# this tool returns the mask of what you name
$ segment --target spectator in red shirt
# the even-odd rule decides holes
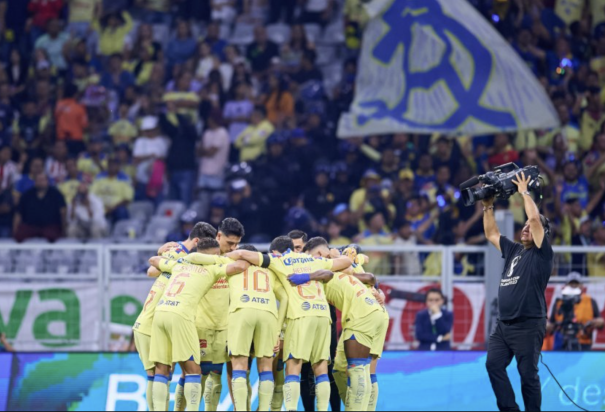
[[[494,146],[490,152],[489,163],[490,167],[495,167],[509,163],[518,161],[519,157],[519,153],[515,150],[510,141],[510,137],[508,134],[500,133],[495,136],[494,141]]]
[[[85,132],[88,127],[88,120],[86,108],[75,99],[78,90],[76,85],[69,84],[65,86],[64,98],[57,103],[55,114],[57,139],[66,141],[70,155],[77,156],[87,149],[83,141]]]
[[[28,11],[32,16],[33,34],[33,39],[34,41],[45,32],[48,22],[53,19],[58,19],[64,6],[63,0],[31,0],[28,6]]]

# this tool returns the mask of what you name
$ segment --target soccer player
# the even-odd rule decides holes
[[[134,336],[136,347],[148,377],[147,396],[147,401],[150,411],[153,411],[152,396],[153,383],[155,372],[155,365],[149,359],[151,337],[153,321],[157,304],[170,280],[170,274],[159,272],[155,267],[150,267],[148,271],[149,276],[157,279],[153,285],[149,293],[142,310],[133,327]],[[216,236],[216,231],[208,223],[198,223],[192,230],[188,239],[175,245],[173,248],[162,247],[158,253],[161,256],[172,259],[177,259],[187,255],[189,251],[195,249],[200,239],[208,237],[212,237]]]
[[[371,274],[358,274],[336,273],[333,277],[325,272],[306,275],[295,275],[289,278],[294,287],[312,280],[321,281],[331,278],[325,285],[327,300],[341,311],[343,332],[341,339],[344,343],[344,350],[346,357],[349,382],[347,392],[340,395],[345,401],[346,411],[365,411],[370,400],[371,386],[369,373],[370,363],[369,359],[372,346],[374,341],[379,339],[384,309],[376,300],[365,284],[375,285],[375,277]],[[330,253],[328,243],[323,239],[315,239],[307,244],[304,251],[315,257],[325,256]]]
[[[291,238],[293,241],[294,246],[293,251],[297,253],[301,253],[308,239],[308,235],[304,232],[300,230],[291,230],[293,231],[289,232],[287,236]]]
[[[374,340],[370,353],[370,367],[368,370],[368,378],[371,383],[371,392],[368,399],[364,399],[364,404],[368,404],[367,411],[375,411],[378,399],[379,389],[377,375],[377,367],[379,359],[382,357],[390,322],[390,318],[388,312],[384,306],[385,297],[383,292],[375,286],[367,286],[379,304],[385,309],[382,314],[382,319],[380,323],[380,330],[378,334],[378,338]],[[337,353],[334,364],[334,376],[338,386],[342,398],[346,400],[347,386],[347,371],[348,367],[344,341],[341,337],[338,346]],[[352,245],[342,253],[347,255],[355,262],[352,267],[354,274],[361,274],[365,273],[363,264],[368,263],[369,259],[366,255],[356,254],[361,251],[357,245]]]
[[[278,277],[288,294],[289,301],[288,310],[288,324],[285,336],[284,353],[287,359],[286,366],[286,380],[284,391],[286,409],[292,411],[297,410],[300,397],[300,375],[303,362],[311,362],[315,374],[317,390],[317,410],[327,412],[330,398],[330,385],[328,375],[328,363],[330,356],[330,313],[322,282],[312,281],[295,288],[288,283],[288,276],[295,274],[302,274],[325,270],[341,271],[351,267],[352,261],[347,257],[342,257],[332,260],[312,257],[306,254],[292,252],[294,245],[291,237],[286,236],[276,238],[271,245],[272,254],[266,255],[240,250],[231,253],[227,256],[235,260],[244,259],[253,265],[271,269]]]
[[[222,389],[222,376],[224,364],[230,362],[227,350],[228,332],[229,302],[230,294],[227,279],[224,277],[219,279],[209,292],[201,301],[197,311],[196,322],[200,351],[204,390],[205,411],[216,411],[220,400]],[[220,246],[221,255],[236,250],[245,233],[243,225],[235,218],[227,218],[219,225],[217,239]]]
[[[270,411],[274,390],[273,365],[274,354],[279,351],[281,326],[284,322],[288,305],[288,300],[286,292],[274,273],[270,270],[256,266],[252,266],[241,275],[228,277],[231,300],[229,312],[229,352],[233,366],[232,383],[236,411],[243,411],[250,410],[247,404],[248,398],[248,391],[247,378],[249,361],[252,346],[257,360],[260,379],[259,398],[259,411]],[[240,249],[259,253],[253,246],[243,245]],[[279,312],[277,303],[279,300]]]
[[[153,389],[153,407],[156,412],[165,407],[165,401],[168,391],[168,374],[173,363],[179,363],[186,375],[184,388],[187,411],[198,411],[202,395],[199,342],[196,329],[194,316],[200,301],[211,289],[218,280],[225,276],[241,273],[249,266],[243,262],[236,262],[229,265],[217,265],[204,267],[192,264],[183,258],[177,261],[160,257],[150,258],[150,264],[163,272],[172,273],[171,279],[157,307],[153,323],[150,355],[150,359],[156,365]],[[197,250],[202,253],[219,254],[219,243],[214,239],[203,239],[198,242]]]

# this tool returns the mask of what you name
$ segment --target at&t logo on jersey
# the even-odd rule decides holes
[[[240,299],[242,303],[248,303],[250,301],[250,297],[247,295],[243,295]]]
[[[368,298],[366,298],[365,301],[367,304],[371,306],[375,304],[376,303],[374,299]]]
[[[327,305],[319,304],[315,304],[311,305],[310,303],[306,302],[302,304],[302,309],[305,311],[313,310],[324,311],[328,310],[328,306]]]
[[[262,298],[253,298],[252,301],[252,303],[256,303],[260,304],[267,305],[269,304],[271,300],[270,299]]]
[[[302,304],[302,310],[307,311],[309,311],[311,308],[311,304],[307,302],[306,302]]]

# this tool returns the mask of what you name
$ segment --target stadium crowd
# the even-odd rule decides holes
[[[2,0],[0,8],[0,236],[23,240],[40,237],[53,241],[64,236],[87,239],[107,237],[116,223],[128,219],[132,202],[148,201],[157,206],[167,199],[181,201],[188,207],[182,218],[183,230],[195,219],[217,224],[226,217],[237,217],[245,226],[251,242],[265,242],[294,228],[325,236],[332,244],[391,245],[484,244],[481,208],[464,208],[457,186],[471,177],[509,162],[539,165],[549,184],[544,191],[544,214],[554,222],[556,244],[605,246],[605,1],[532,0],[472,1],[503,35],[541,81],[555,105],[563,125],[558,129],[477,137],[422,136],[418,135],[366,136],[345,140],[335,138],[339,116],[353,101],[362,29],[368,21],[360,0],[172,0]],[[566,257],[582,275],[605,276],[605,254]],[[421,266],[417,254],[404,254],[394,266],[396,273],[430,273],[430,261]],[[497,204],[497,208],[511,208],[520,231],[525,219],[519,198]],[[472,265],[460,265],[459,274],[473,274]]]

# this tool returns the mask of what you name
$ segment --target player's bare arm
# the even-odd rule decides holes
[[[148,268],[147,272],[147,276],[151,278],[158,278],[161,274],[161,273],[156,267],[152,266]]]
[[[355,273],[351,276],[353,276],[362,282],[363,284],[371,286],[375,286],[376,284],[376,278],[374,274],[370,273]]]

